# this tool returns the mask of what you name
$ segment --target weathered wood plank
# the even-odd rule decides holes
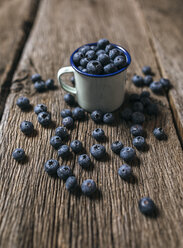
[[[173,87],[169,92],[168,96],[170,104],[181,140],[183,143],[183,97],[182,99],[183,91],[183,83],[182,85],[183,71],[182,59],[183,57],[183,41],[182,43],[183,36],[182,21],[183,9],[183,5],[181,0],[171,1],[161,0],[163,1],[148,1],[140,0],[139,2],[144,14],[149,28],[150,34],[151,43],[154,48],[159,66],[161,71],[162,76],[170,79],[173,85]]]
[[[132,138],[129,133],[128,125],[116,120],[117,127],[102,126],[109,140],[105,144],[109,157],[106,161],[98,162],[94,161],[94,169],[90,171],[82,171],[77,164],[77,156],[73,155],[73,160],[66,162],[72,168],[80,183],[87,178],[93,178],[96,182],[101,193],[93,199],[68,194],[60,180],[48,177],[44,172],[43,165],[48,158],[57,158],[57,153],[49,146],[49,139],[54,133],[54,129],[45,129],[40,127],[33,112],[25,113],[19,111],[15,104],[17,97],[27,95],[30,99],[32,104],[45,103],[52,114],[52,118],[57,125],[61,125],[60,110],[67,106],[63,101],[64,92],[60,89],[40,94],[35,93],[32,83],[27,79],[18,84],[15,80],[36,71],[40,72],[44,78],[52,77],[56,78],[58,68],[69,63],[69,56],[73,50],[82,44],[95,41],[101,37],[106,37],[115,43],[119,43],[128,49],[132,55],[133,62],[128,73],[128,92],[140,91],[132,86],[129,79],[134,72],[139,73],[143,64],[150,64],[156,73],[156,78],[160,77],[152,49],[149,42],[141,13],[137,10],[133,0],[125,1],[114,1],[111,6],[111,1],[87,1],[71,0],[68,7],[68,1],[50,0],[43,0],[35,25],[25,49],[12,86],[11,93],[8,98],[0,128],[1,132],[0,203],[0,247],[8,247],[137,247],[182,247],[183,241],[182,180],[182,164],[183,156],[173,123],[168,103],[166,97],[155,97],[160,103],[161,114],[156,118],[149,118],[145,126],[148,134],[147,141],[150,147],[149,151],[145,153],[137,152],[140,162],[140,166],[134,163],[133,170],[138,182],[129,184],[120,180],[117,174],[117,170],[122,161],[110,151],[110,144],[116,140],[122,140],[125,145],[132,145]],[[90,132],[97,126],[89,120],[81,123],[76,123],[77,128],[71,132],[71,140],[76,138],[82,141],[89,154],[89,147],[94,143]],[[139,213],[138,206],[138,200],[145,195],[152,197],[157,204],[160,213],[157,219],[146,218]],[[35,137],[27,138],[20,132],[19,125],[22,120],[32,120],[38,133]],[[28,155],[28,163],[21,165],[15,163],[11,158],[12,150],[17,147],[23,147]],[[169,135],[167,142],[157,142],[151,133],[155,126],[163,126]]]
[[[0,118],[1,118],[7,96],[10,90],[11,81],[22,52],[24,45],[26,41],[32,25],[35,17],[38,6],[39,0],[29,0],[25,1],[17,0],[11,1],[1,0],[0,3],[0,63]]]

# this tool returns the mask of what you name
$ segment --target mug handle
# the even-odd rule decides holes
[[[68,85],[64,83],[62,79],[61,78],[62,75],[66,73],[74,72],[74,68],[73,70],[72,66],[67,66],[69,67],[64,67],[60,68],[57,74],[57,77],[58,81],[63,89],[68,92],[74,94],[78,93],[77,92],[76,88]]]

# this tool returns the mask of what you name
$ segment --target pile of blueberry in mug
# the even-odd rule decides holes
[[[75,65],[80,71],[91,74],[99,75],[103,74],[107,74],[116,72],[126,66],[126,57],[124,53],[114,45],[110,43],[107,39],[101,39],[97,42],[97,46],[91,45],[85,45],[78,50],[73,56],[73,61]]]

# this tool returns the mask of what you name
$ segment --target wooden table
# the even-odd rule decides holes
[[[183,44],[182,40],[183,36],[182,21],[183,9],[182,0],[155,0],[151,1],[135,0],[107,0],[103,1],[91,0],[13,0],[0,0],[0,109],[1,117],[0,133],[1,137],[0,160],[0,247],[4,248],[53,247],[72,248],[87,247],[142,247],[146,248],[155,247],[183,247],[183,156],[181,144],[183,139],[183,73],[182,66]],[[82,44],[96,41],[103,36],[115,43],[120,44],[129,50],[132,56],[132,64],[128,71],[127,93],[143,91],[132,86],[130,78],[134,73],[141,74],[142,65],[151,65],[156,74],[155,79],[166,77],[171,80],[173,87],[168,93],[161,96],[151,95],[159,102],[160,113],[156,118],[148,117],[145,126],[149,148],[148,152],[136,152],[141,164],[135,163],[132,169],[137,180],[133,183],[122,182],[117,174],[117,170],[122,163],[121,159],[110,151],[110,144],[116,140],[122,140],[125,145],[132,146],[132,137],[129,131],[129,125],[122,122],[117,118],[114,126],[102,126],[108,138],[105,144],[108,154],[106,161],[98,162],[94,160],[94,169],[89,171],[82,170],[77,163],[77,156],[73,155],[73,159],[66,162],[59,159],[60,164],[66,163],[72,168],[80,183],[87,178],[93,178],[96,182],[100,192],[95,197],[91,198],[69,194],[65,189],[64,183],[58,179],[49,177],[44,171],[43,165],[45,161],[51,158],[57,158],[57,154],[49,144],[50,137],[54,134],[54,128],[45,129],[40,126],[33,111],[27,112],[21,112],[15,104],[18,97],[23,95],[28,96],[33,106],[39,103],[43,103],[47,105],[56,126],[61,125],[60,111],[67,106],[63,100],[64,91],[60,89],[39,94],[35,92],[34,87],[30,80],[30,75],[38,71],[45,78],[56,78],[57,70],[61,67],[69,64],[69,57],[72,51]],[[94,142],[91,136],[91,131],[99,125],[94,124],[90,118],[84,122],[76,122],[76,127],[71,133],[71,140],[76,139],[82,140],[88,154],[89,148]],[[158,206],[159,214],[156,218],[146,218],[139,212],[138,205],[139,198],[149,195]],[[38,134],[34,137],[27,138],[20,131],[19,126],[22,120],[28,120],[33,122]],[[28,161],[23,164],[19,164],[12,159],[12,151],[18,147],[23,147],[28,157]],[[158,126],[162,126],[168,135],[168,141],[159,142],[153,137],[152,130]]]

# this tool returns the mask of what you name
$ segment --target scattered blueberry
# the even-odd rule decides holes
[[[114,121],[114,117],[112,113],[107,113],[105,114],[104,114],[103,118],[103,122],[107,124],[112,124]]]
[[[22,123],[21,121],[20,128],[21,130],[24,134],[29,135],[33,133],[34,129],[34,124],[33,126],[32,122],[27,121],[23,121]]]
[[[75,65],[78,66],[80,63],[80,61],[83,57],[84,59],[84,54],[81,52],[76,52],[73,56],[73,60]]]
[[[95,157],[96,159],[100,159],[104,157],[106,153],[106,150],[104,146],[99,144],[97,144],[93,145],[90,149],[90,152],[94,158]]]
[[[105,39],[100,39],[97,43],[97,47],[100,49],[105,49],[108,44],[109,46],[109,40]]]
[[[163,85],[158,81],[155,81],[150,84],[150,89],[156,94],[162,94]]]
[[[124,147],[120,152],[120,157],[126,162],[130,162],[135,158],[136,154],[134,149],[130,147]]]
[[[96,128],[92,133],[93,138],[94,138],[98,141],[103,141],[105,137],[105,135],[104,130],[100,128]]]
[[[155,204],[154,204],[153,200],[148,197],[146,197],[142,198],[139,202],[139,208],[142,214],[149,215],[151,215],[155,212],[156,208]]]
[[[131,134],[135,137],[140,136],[144,136],[145,133],[143,127],[141,125],[137,124],[135,125],[133,125],[130,129]]]
[[[67,158],[70,154],[70,150],[68,145],[62,145],[58,150],[58,156],[62,158],[62,159]]]
[[[85,169],[89,168],[90,164],[91,166],[91,159],[90,158],[87,154],[83,154],[79,156],[78,161],[79,165],[83,168]]]
[[[134,138],[133,141],[133,145],[139,150],[143,150],[145,147],[146,143],[145,138],[141,136],[138,136]]]
[[[92,48],[88,45],[86,45],[82,46],[79,50],[79,52],[83,53],[81,54],[87,54],[85,53],[91,49]]]
[[[144,97],[150,97],[150,92],[148,91],[142,91],[140,95],[140,99]]]
[[[111,60],[114,60],[119,54],[120,56],[120,52],[119,49],[115,48],[113,48],[113,49],[109,51],[109,56]]]
[[[115,63],[109,63],[111,64],[106,64],[108,65],[104,66],[104,72],[107,74],[116,72],[118,69],[114,64]]]
[[[144,107],[146,107],[146,106],[151,104],[152,102],[149,97],[141,97],[140,100]]]
[[[34,87],[38,92],[42,92],[45,91],[46,87],[45,82],[43,81],[36,81],[34,85]]]
[[[105,52],[108,53],[109,53],[109,51],[113,49],[114,48],[115,48],[113,44],[108,44],[105,48]]]
[[[58,161],[54,159],[52,159],[48,160],[44,165],[44,168],[46,172],[50,175],[57,174],[57,170],[59,167],[59,162]]]
[[[17,100],[16,104],[21,110],[25,110],[29,108],[30,106],[30,102],[28,98],[26,97],[19,97]]]
[[[142,69],[143,74],[146,75],[152,75],[152,71],[150,66],[144,66]]]
[[[96,110],[92,112],[91,115],[91,119],[96,123],[101,123],[103,120],[103,112],[100,110]]]
[[[68,116],[72,117],[72,113],[70,109],[65,109],[60,112],[62,118],[68,117]]]
[[[75,105],[75,100],[74,96],[69,93],[68,93],[64,95],[64,100],[67,104],[71,106]]]
[[[132,175],[132,170],[131,166],[124,164],[118,169],[118,173],[121,178],[125,180],[128,180]]]
[[[22,148],[18,148],[14,150],[12,155],[15,160],[18,161],[22,161],[25,157],[25,153],[23,149]]]
[[[159,111],[158,106],[156,103],[150,103],[146,106],[145,110],[148,115],[157,115]]]
[[[140,100],[140,96],[138,94],[134,93],[135,94],[130,94],[129,97],[129,101],[131,102],[135,102]]]
[[[135,124],[141,124],[145,121],[145,117],[143,113],[139,112],[134,112],[132,115],[132,122]]]
[[[52,138],[51,136],[50,143],[55,149],[58,149],[62,144],[62,140],[60,136],[53,136]]]
[[[129,108],[125,108],[121,113],[121,118],[126,121],[130,121],[132,117],[132,110]]]
[[[74,119],[77,120],[83,120],[85,117],[85,113],[84,109],[83,109],[79,107],[75,107],[77,108],[73,109],[72,114]]]
[[[73,175],[72,171],[69,166],[65,165],[60,166],[57,170],[57,174],[60,179],[67,180],[67,178]]]
[[[51,122],[51,117],[50,113],[46,112],[41,112],[39,113],[37,119],[38,117],[38,121],[41,125],[45,126],[48,126]]]
[[[67,190],[72,192],[73,191],[76,189],[77,185],[77,180],[75,176],[71,176],[67,178],[65,185]]]
[[[155,128],[153,132],[154,136],[159,140],[163,140],[167,139],[167,136],[164,131],[161,127],[157,127],[159,128]]]
[[[47,88],[50,89],[54,89],[54,80],[52,79],[48,79],[48,81],[47,79],[45,83]]]
[[[119,154],[121,150],[123,147],[123,145],[121,141],[116,141],[112,143],[111,148],[111,149],[114,153]]]
[[[135,101],[132,107],[133,111],[136,112],[143,112],[144,111],[144,107],[142,103],[139,101],[136,102]]]
[[[97,74],[95,75],[102,74],[103,70],[103,68],[100,62],[96,60],[91,60],[87,65],[87,67],[88,73],[93,74]]]
[[[65,127],[57,127],[55,131],[55,135],[58,136],[63,140],[67,138],[68,137],[68,133]]]
[[[74,125],[74,122],[72,117],[69,116],[65,118],[62,120],[62,124],[65,125],[63,126],[69,129],[72,129]]]
[[[143,87],[144,83],[144,81],[143,77],[142,77],[138,75],[134,75],[132,78],[132,80],[133,84],[137,87]]]
[[[107,54],[103,54],[103,53],[98,56],[98,61],[104,66],[110,63],[110,59],[108,55]]]
[[[78,140],[75,140],[71,142],[70,146],[73,152],[76,153],[80,153],[82,151],[83,147],[82,146],[82,142]]]
[[[151,75],[148,75],[144,77],[144,84],[145,86],[149,86],[153,81],[153,79]]]
[[[119,69],[123,68],[123,66],[124,68],[126,64],[126,60],[125,56],[124,56],[118,55],[120,56],[115,57],[114,61],[114,65]]]
[[[42,112],[47,112],[47,106],[43,104],[39,104],[35,106],[34,111],[37,115]]]
[[[86,52],[85,57],[86,57],[88,61],[94,60],[98,57],[97,56],[94,50],[90,50]],[[80,64],[81,64],[81,63],[80,62]]]
[[[82,193],[88,196],[92,195],[96,190],[97,189],[95,181],[91,179],[88,179],[84,181],[83,182],[81,186]]]
[[[171,85],[171,84],[169,80],[165,78],[161,78],[160,81],[160,82],[165,90],[166,90],[170,89]]]
[[[38,81],[41,81],[42,79],[40,74],[36,73],[37,74],[33,74],[31,77],[32,82],[34,82],[34,83]]]

